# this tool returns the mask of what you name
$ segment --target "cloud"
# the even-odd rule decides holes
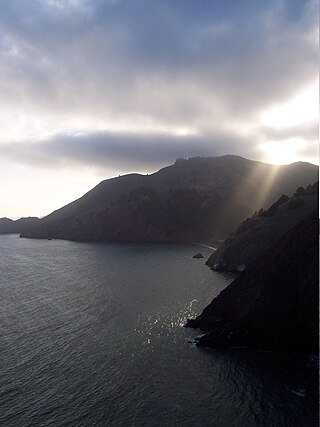
[[[29,142],[0,145],[0,155],[16,162],[37,167],[76,167],[80,165],[84,165],[106,170],[117,168],[122,172],[135,171],[152,171],[173,162],[178,158],[187,158],[197,156],[212,156],[230,153],[241,153],[246,146],[248,158],[252,153],[252,143],[243,141],[231,134],[227,135],[223,134],[186,136],[175,136],[168,134],[144,134],[96,132],[91,134],[73,135],[57,135],[47,140],[35,143]]]
[[[8,187],[1,199],[0,216],[44,214],[78,197],[100,180],[116,174],[135,171],[151,172],[174,161],[177,157],[210,156],[230,153],[261,161],[317,160],[318,149],[314,123],[310,121],[309,112],[314,111],[313,103],[295,97],[311,87],[318,78],[318,2],[314,0],[242,0],[173,0],[0,0],[0,172]]]
[[[270,151],[267,161],[274,159],[277,151],[277,143],[281,147],[285,146],[289,156],[291,147],[293,152],[300,152],[304,159],[313,162],[317,155],[316,124],[310,125],[278,130],[268,127],[261,128],[258,132],[242,138],[231,132],[199,134],[186,136],[173,135],[168,133],[126,133],[96,132],[76,135],[58,134],[44,141],[9,144],[0,144],[0,156],[14,162],[33,167],[50,168],[58,169],[63,168],[76,169],[82,166],[88,166],[102,174],[109,170],[117,170],[121,173],[132,172],[150,172],[172,163],[178,158],[188,158],[198,156],[215,156],[229,154],[236,154],[254,160],[260,160],[262,151]]]
[[[298,138],[306,141],[307,142],[315,142],[318,138],[318,131],[319,129],[318,122],[313,121],[311,122],[305,123],[298,125],[287,127],[281,128],[279,129],[268,126],[261,126],[259,130],[262,137],[267,140],[279,140],[279,141],[288,139],[293,138]]]
[[[27,3],[21,0],[1,0],[0,8],[0,153],[3,158],[34,166],[63,167],[89,165],[98,169],[109,168],[120,171],[149,170],[163,166],[180,157],[233,153],[260,160],[265,158],[260,145],[269,140],[280,143],[291,138],[299,138],[305,141],[303,154],[315,159],[314,125],[304,123],[284,129],[277,129],[259,122],[259,114],[285,101],[317,79],[317,1],[272,0],[264,3],[251,0],[228,2],[203,0],[200,6],[197,0],[164,0],[160,2],[121,0],[34,0]]]
[[[31,115],[52,114],[57,117],[57,126],[63,128],[65,120],[71,116],[91,117],[109,122],[117,121],[124,126],[143,120],[154,126],[181,126],[187,124],[198,131],[204,126],[216,130],[223,124],[231,126],[233,119],[249,120],[254,113],[277,101],[284,100],[306,82],[316,78],[317,68],[317,44],[314,35],[317,24],[314,1],[299,2],[274,0],[267,2],[246,1],[240,2],[203,1],[187,0],[152,2],[144,0],[92,1],[39,1],[3,0],[0,5],[2,36],[0,73],[5,77],[0,85],[2,108],[21,109]]]

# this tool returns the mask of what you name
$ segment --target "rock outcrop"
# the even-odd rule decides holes
[[[192,258],[199,259],[204,258],[202,254],[203,253],[199,253],[195,254]]]
[[[271,349],[301,352],[318,352],[319,328],[318,297],[319,299],[319,257],[318,253],[319,233],[318,209],[315,212],[284,235],[267,250],[249,264],[245,271],[241,274],[208,305],[198,317],[187,322],[186,326],[199,328],[206,333],[198,339],[197,345],[209,347],[224,347],[245,346],[264,349]]]

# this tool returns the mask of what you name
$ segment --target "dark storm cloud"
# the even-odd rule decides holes
[[[43,167],[59,167],[85,165],[96,167],[104,170],[115,168],[123,172],[134,171],[152,171],[165,165],[172,163],[178,158],[187,158],[197,156],[214,156],[228,153],[239,154],[245,152],[249,158],[252,151],[249,141],[244,141],[232,135],[220,134],[204,136],[174,137],[170,135],[158,134],[148,135],[99,132],[90,134],[73,136],[67,135],[58,135],[46,141],[35,143],[6,144],[0,146],[0,156],[9,158],[24,164]]]
[[[253,1],[169,0],[156,1],[144,0],[47,0],[1,0],[0,5],[0,86],[1,108],[21,108],[36,115],[54,114],[57,118],[57,132],[64,132],[64,121],[71,117],[86,117],[135,123],[146,121],[165,126],[190,126],[206,137],[189,137],[182,139],[155,134],[148,137],[91,133],[82,137],[57,136],[42,145],[38,144],[33,163],[74,161],[84,163],[111,164],[150,165],[171,161],[180,156],[221,154],[227,152],[247,154],[254,153],[253,142],[234,137],[232,121],[250,121],[253,115],[272,104],[286,99],[317,76],[317,47],[313,32],[317,27],[317,2],[288,0]],[[29,144],[25,142],[24,146],[4,147],[5,152],[32,161]],[[272,133],[271,129],[260,129],[266,137]],[[222,131],[230,125],[230,132]]]
[[[2,69],[8,80],[12,75],[12,96],[33,98],[33,103],[52,109],[61,108],[88,111],[92,108],[106,112],[112,110],[129,115],[133,108],[139,114],[178,122],[212,113],[207,105],[211,102],[232,111],[237,110],[239,115],[268,103],[277,98],[285,97],[314,74],[316,61],[316,45],[308,41],[309,30],[317,25],[312,10],[314,2],[278,1],[244,1],[240,2],[204,1],[124,1],[22,1],[2,0],[0,10],[4,54],[16,47],[18,55],[8,55],[2,61]],[[187,117],[180,113],[183,101],[186,105]]]

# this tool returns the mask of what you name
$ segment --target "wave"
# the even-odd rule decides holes
[[[216,248],[205,244],[197,243],[192,243],[192,245],[204,247],[209,249],[215,251],[218,249]]]

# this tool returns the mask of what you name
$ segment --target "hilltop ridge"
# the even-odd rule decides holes
[[[316,180],[318,175],[318,168],[314,165],[299,162],[291,165],[277,166],[249,160],[232,155],[218,157],[179,159],[174,164],[149,175],[130,174],[103,181],[79,199],[41,219],[38,224],[22,232],[22,237],[49,238],[58,238],[74,240],[132,242],[191,242],[216,243],[226,238],[238,224],[260,207],[265,207],[283,193],[293,193],[297,187],[304,186]]]

